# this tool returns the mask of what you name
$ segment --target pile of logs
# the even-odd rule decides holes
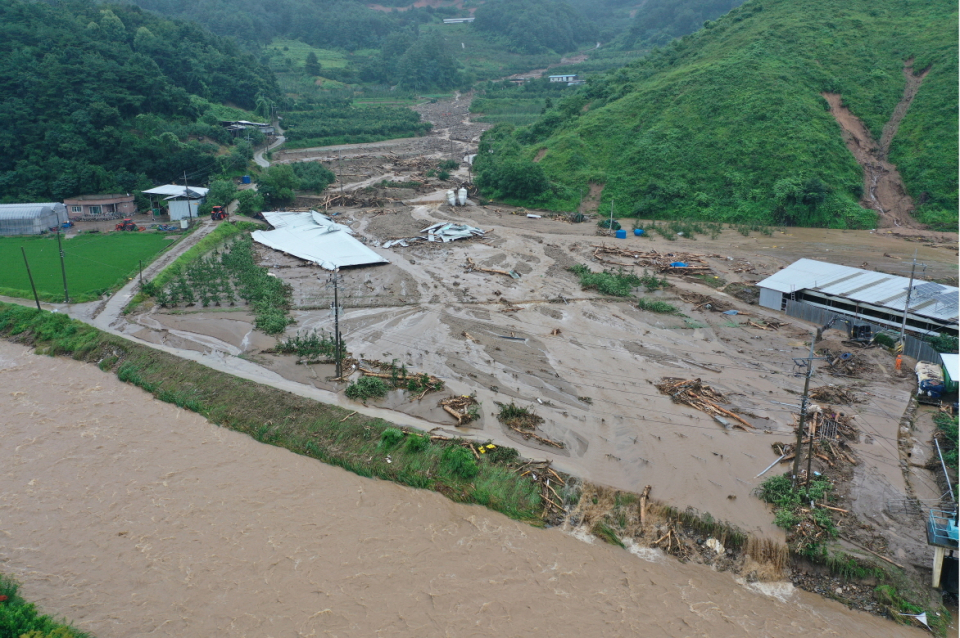
[[[562,449],[565,447],[565,443],[552,440],[537,434],[536,431],[538,425],[544,422],[544,419],[531,411],[521,416],[515,416],[504,418],[500,418],[501,422],[513,431],[519,434],[526,440],[533,439],[545,445]]]
[[[398,367],[395,362],[387,363],[376,360],[363,360],[357,363],[357,369],[365,376],[380,378],[391,381],[394,388],[402,388],[407,387],[409,381],[415,380],[419,386],[424,388],[420,395],[415,399],[420,400],[429,392],[443,390],[444,382],[435,376],[424,373],[409,372],[404,365]]]
[[[854,392],[849,388],[841,385],[829,385],[813,389],[809,394],[810,399],[823,403],[846,404],[860,403],[864,402],[864,398]]]
[[[672,378],[666,377],[654,386],[663,393],[669,395],[674,403],[684,404],[716,417],[732,420],[731,426],[748,431],[755,427],[733,412],[717,405],[718,402],[724,402],[725,398],[722,394],[702,382],[699,378],[690,380],[679,378]]]
[[[467,395],[453,396],[443,399],[438,402],[438,406],[455,418],[458,426],[464,425],[476,419],[479,415],[479,409],[470,409],[480,405],[474,396]]]
[[[873,366],[862,357],[852,352],[823,348],[819,355],[830,358],[827,365],[830,375],[837,376],[843,376],[858,377],[869,372]]]
[[[678,294],[682,300],[693,305],[693,310],[710,310],[714,312],[723,312],[735,308],[732,304],[722,300],[718,300],[706,295],[693,292],[682,292]],[[738,314],[748,315],[748,313],[742,312]]]
[[[665,253],[654,250],[648,251],[638,251],[603,245],[592,245],[594,249],[593,258],[604,264],[619,266],[636,266],[651,267],[660,273],[683,274],[707,274],[713,272],[710,266],[706,263],[705,258],[721,258],[721,255],[712,254],[708,255],[689,253]],[[609,258],[612,256],[632,260],[632,262],[617,261]],[[669,264],[680,262],[688,265],[682,267]]]
[[[550,483],[556,483],[564,487],[566,481],[555,471],[551,467],[551,461],[530,461],[522,464],[516,471],[523,477],[528,477],[540,487],[540,495],[543,500],[546,514],[553,510],[561,514],[565,512],[563,499]]]

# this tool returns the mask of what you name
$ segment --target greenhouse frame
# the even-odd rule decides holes
[[[66,207],[61,203],[26,203],[22,204],[6,204],[0,205],[0,236],[23,235],[38,235],[56,228],[67,221]]]

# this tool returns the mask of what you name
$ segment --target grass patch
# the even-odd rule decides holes
[[[637,307],[642,310],[662,314],[679,314],[678,309],[672,305],[662,300],[652,300],[641,296],[637,301]]]
[[[34,604],[25,601],[19,593],[19,583],[10,577],[0,574],[0,596],[4,596],[0,604],[0,635],[4,638],[89,638],[89,634],[79,631],[60,621],[39,612]]]
[[[636,275],[619,270],[615,271],[606,270],[600,273],[593,273],[587,266],[578,264],[570,267],[570,271],[574,273],[579,277],[581,286],[585,289],[594,289],[603,294],[621,297],[631,296],[634,288],[643,284],[643,280]]]
[[[154,260],[158,254],[173,244],[165,234],[151,232],[128,233],[81,234],[62,242],[68,286],[72,302],[80,303],[94,300],[107,293],[120,288],[137,274],[141,259],[145,266]],[[0,294],[21,298],[33,299],[29,280],[20,247],[25,249],[40,300],[51,302],[63,302],[64,298],[61,268],[56,235],[36,237],[0,237]]]
[[[450,447],[459,447],[472,456],[459,440],[432,441],[422,433],[403,432],[406,440],[391,450],[389,462],[380,447],[384,431],[396,427],[382,420],[373,419],[234,376],[113,336],[58,313],[41,312],[23,306],[0,303],[0,335],[36,347],[39,353],[60,354],[99,364],[115,356],[111,370],[123,381],[137,385],[157,397],[198,413],[217,425],[242,432],[264,442],[347,469],[362,476],[375,477],[414,487],[435,490],[458,502],[481,504],[519,520],[538,523],[543,513],[538,484],[514,471],[519,462],[517,455],[486,453],[476,464],[477,472],[471,479],[469,464],[444,451]]]
[[[804,556],[816,556],[825,552],[825,542],[836,537],[838,532],[829,510],[810,506],[810,502],[824,502],[834,488],[828,480],[814,480],[804,486],[794,486],[792,480],[786,474],[769,478],[757,488],[756,493],[760,499],[774,506],[775,524],[787,532],[787,541],[793,551]]]

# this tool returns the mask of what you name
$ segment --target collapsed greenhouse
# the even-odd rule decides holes
[[[21,204],[8,204],[0,205],[0,236],[17,235],[37,235],[56,228],[68,219],[66,208],[62,203],[25,203]]]

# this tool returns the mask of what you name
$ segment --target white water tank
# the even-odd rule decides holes
[[[458,202],[460,206],[465,206],[467,199],[467,190],[462,187],[457,191],[458,198]]]
[[[453,206],[457,205],[456,204],[455,194],[453,190],[448,190],[446,193],[446,198],[449,205]]]

